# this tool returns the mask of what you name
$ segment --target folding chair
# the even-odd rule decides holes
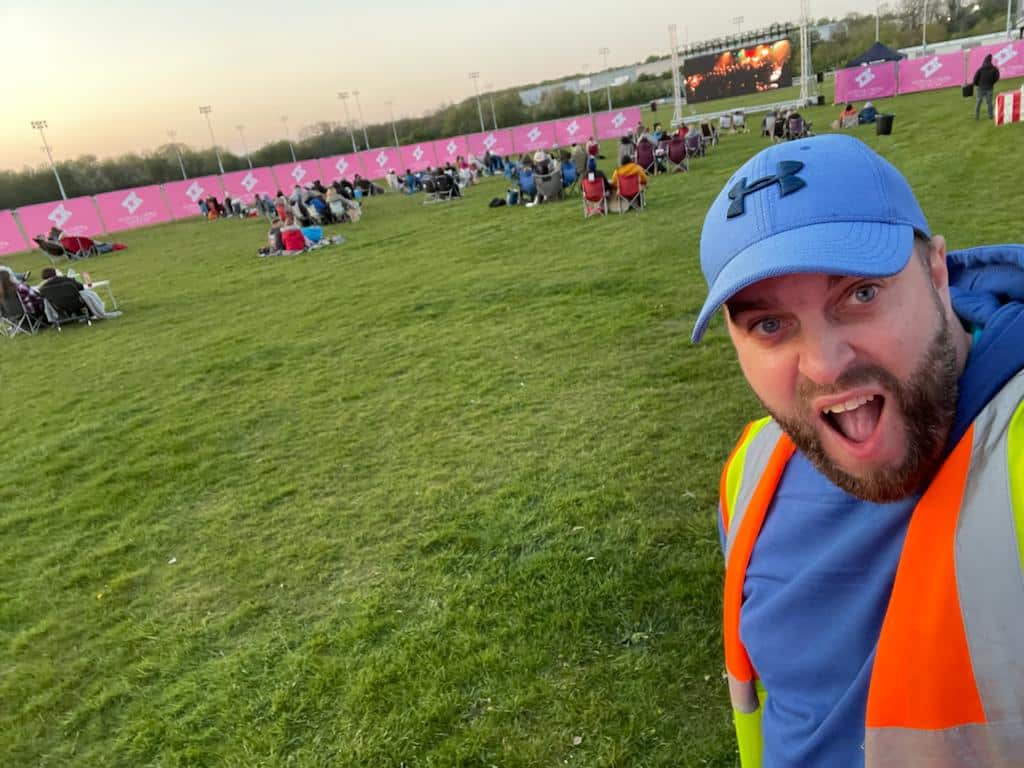
[[[841,118],[840,129],[856,128],[859,123],[857,114],[853,114]]]
[[[691,130],[684,138],[684,144],[686,151],[687,157],[705,156],[705,150],[702,135],[695,130]]]
[[[71,282],[61,282],[52,284],[43,284],[38,289],[45,301],[46,313],[49,320],[60,331],[62,325],[71,322],[85,322],[91,326],[91,315],[79,292],[78,288]]]
[[[519,173],[520,202],[525,202],[527,196],[531,202],[536,197],[537,189],[534,171],[528,167],[523,167]]]
[[[436,197],[436,202],[447,202],[453,200],[456,196],[456,182],[447,174],[441,174],[435,179]]]
[[[657,173],[657,164],[654,144],[646,138],[642,138],[636,145],[636,163],[642,167],[646,173],[653,175]]]
[[[0,301],[0,332],[12,338],[19,334],[31,335],[38,331],[42,321],[31,314],[19,295],[16,293],[5,300]]]
[[[749,131],[749,128],[745,120],[745,113],[742,111],[737,111],[732,114],[732,124],[734,132],[741,132],[745,133]]]
[[[623,213],[633,210],[640,211],[645,207],[644,189],[640,182],[639,176],[633,175],[631,176],[620,176],[618,179],[618,193],[620,198],[626,201],[628,205],[626,209]]]
[[[565,194],[569,194],[574,190],[578,189],[579,183],[579,175],[576,167],[572,162],[562,163],[562,183]]]
[[[60,243],[68,255],[68,258],[75,259],[85,258],[98,255],[98,250],[94,241],[90,238],[83,236],[66,236],[61,238]]]
[[[762,136],[767,137],[774,141],[776,118],[774,115],[770,114],[764,117],[762,125]]]
[[[595,216],[606,216],[608,212],[607,206],[606,191],[604,180],[593,173],[588,173],[581,181],[581,189],[583,200],[583,210],[585,219]]]
[[[701,122],[700,127],[702,140],[705,146],[717,146],[718,142],[718,133],[710,122]]]
[[[546,174],[535,173],[534,178],[538,192],[543,196],[545,202],[563,199],[563,191],[562,174],[561,170],[556,170]]]
[[[724,114],[719,117],[719,131],[722,132],[733,131],[733,120],[731,115],[727,114]]]
[[[422,182],[422,187],[425,194],[423,203],[424,205],[438,202],[437,187],[435,179],[429,176],[425,176]]]
[[[667,170],[671,172],[688,171],[688,165],[686,144],[684,138],[679,136],[675,136],[668,142],[666,154]]]

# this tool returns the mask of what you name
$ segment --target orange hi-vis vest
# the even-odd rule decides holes
[[[982,410],[935,475],[912,514],[877,647],[868,696],[864,742],[866,768],[967,768],[1024,766],[1024,370],[1011,379]],[[721,480],[720,503],[726,537],[726,568],[723,629],[728,680],[742,768],[759,768],[762,759],[761,706],[766,696],[739,635],[745,575],[758,536],[784,470],[796,447],[773,420],[765,418],[748,426],[726,464]]]

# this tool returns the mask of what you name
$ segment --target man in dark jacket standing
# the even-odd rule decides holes
[[[989,119],[993,119],[994,115],[993,106],[993,89],[1000,77],[999,69],[992,63],[992,55],[988,54],[985,58],[981,67],[975,72],[973,81],[976,91],[976,102],[975,119],[979,119],[981,104],[983,99],[986,100]]]

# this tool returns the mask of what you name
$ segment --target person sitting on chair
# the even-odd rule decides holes
[[[595,181],[599,179],[604,182],[604,188],[605,200],[609,199],[612,193],[612,187],[610,182],[606,176],[597,166],[596,159],[592,157],[588,159],[587,168],[587,177]]]
[[[623,157],[621,165],[614,171],[609,184],[613,187],[617,187],[619,178],[629,176],[639,176],[641,188],[647,184],[648,179],[647,175],[641,166],[634,162],[634,159],[630,154]]]
[[[832,129],[841,129],[849,126],[856,121],[857,111],[856,107],[851,103],[846,103],[843,110],[839,114],[838,119],[832,123]]]
[[[0,267],[0,304],[5,304],[15,296],[19,298],[27,313],[35,318],[44,318],[44,302],[37,290],[28,285],[23,281],[17,280],[14,273],[6,267]]]
[[[110,319],[122,316],[120,311],[106,312],[105,304],[99,295],[73,278],[62,275],[53,267],[46,267],[41,271],[42,282],[37,288],[41,294],[44,287],[51,285],[68,283],[74,285],[91,315],[98,319]]]

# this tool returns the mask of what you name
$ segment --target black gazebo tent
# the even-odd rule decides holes
[[[879,42],[875,42],[870,49],[865,52],[848,63],[846,67],[853,67],[887,61],[896,61],[906,57],[905,56]]]

